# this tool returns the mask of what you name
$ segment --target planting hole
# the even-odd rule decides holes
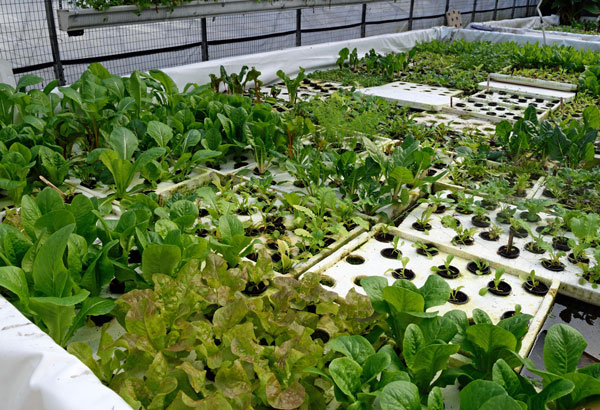
[[[346,262],[352,265],[359,265],[364,263],[365,261],[365,260],[362,256],[356,255],[351,255],[346,258]]]

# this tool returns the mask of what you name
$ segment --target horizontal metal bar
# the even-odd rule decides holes
[[[165,5],[139,11],[136,6],[118,6],[112,7],[105,11],[98,11],[91,9],[80,9],[76,11],[64,9],[58,11],[59,28],[64,31],[69,31],[102,27],[133,24],[152,23],[169,20],[179,20],[193,18],[211,17],[222,15],[271,11],[292,10],[304,8],[327,7],[355,5],[367,3],[381,2],[385,0],[270,0],[266,1],[246,0],[233,0],[207,1],[201,0],[180,5],[171,10]]]

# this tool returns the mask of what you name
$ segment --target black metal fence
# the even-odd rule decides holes
[[[45,82],[58,78],[63,84],[75,81],[91,62],[102,62],[112,73],[125,75],[134,70],[145,70],[163,68],[226,57],[355,38],[427,28],[445,24],[445,11],[456,8],[462,13],[463,23],[530,16],[535,13],[535,0],[400,0],[359,5],[263,12],[164,22],[89,29],[75,37],[57,29],[56,10],[66,6],[66,0],[0,0],[0,58],[11,62],[16,76],[31,72],[44,78]]]

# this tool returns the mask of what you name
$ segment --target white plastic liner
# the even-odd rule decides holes
[[[15,87],[16,85],[15,77],[14,77],[12,69],[12,65],[8,61],[4,60],[0,60],[0,83],[4,83],[12,86]]]
[[[350,50],[356,47],[359,57],[373,49],[380,53],[403,52],[412,48],[419,42],[427,42],[435,40],[445,40],[450,41],[458,39],[469,41],[513,42],[520,44],[531,43],[542,43],[541,33],[533,33],[520,29],[540,25],[540,17],[531,17],[493,22],[494,27],[498,24],[506,29],[519,28],[518,33],[439,27],[395,34],[388,34],[357,39],[291,48],[283,50],[227,58],[163,69],[176,83],[181,88],[190,83],[204,84],[209,82],[209,73],[218,74],[220,66],[224,66],[228,73],[239,72],[243,66],[254,67],[262,73],[261,79],[266,85],[280,81],[276,73],[280,68],[289,76],[295,76],[301,66],[308,72],[335,67],[339,50],[347,46]],[[588,49],[600,52],[600,43],[564,36],[547,36],[548,44],[571,46],[577,49]],[[548,24],[558,24],[558,16],[543,17]]]
[[[537,43],[541,44],[543,40],[542,36],[536,33],[530,34],[518,34],[503,32],[495,32],[467,29],[454,29],[446,27],[442,27],[442,40],[453,40],[462,39],[468,41],[488,41],[496,43],[503,42],[512,42],[520,44],[533,44]],[[564,36],[550,36],[547,31],[546,36],[548,45],[553,45],[570,46],[576,49],[590,50],[600,52],[600,42],[589,41],[578,39],[574,39]]]
[[[0,385],[1,409],[17,410],[131,410],[130,406],[114,392],[102,384],[99,380],[83,363],[60,347],[46,334],[26,318],[6,300],[0,297]]]
[[[553,15],[544,17],[544,21],[545,33],[538,29],[542,26],[540,17],[521,18],[519,19],[485,22],[467,26],[476,30],[478,25],[499,32],[506,32],[514,34],[537,37],[542,43],[544,34],[546,35],[546,40],[550,41],[558,39],[562,39],[589,42],[596,42],[600,41],[600,35],[595,35],[554,31],[552,30],[552,26],[556,26],[560,24],[559,16]]]
[[[280,68],[288,75],[295,75],[302,66],[307,72],[334,67],[339,51],[346,46],[350,49],[357,48],[358,56],[363,56],[371,49],[375,49],[380,53],[401,52],[406,51],[414,47],[417,42],[427,42],[440,39],[442,31],[440,27],[415,31],[398,34],[390,34],[352,40],[298,47],[283,50],[222,59],[163,69],[172,78],[181,89],[188,83],[194,83],[203,84],[209,82],[209,74],[219,72],[219,68],[222,64],[228,73],[239,72],[243,66],[254,67],[262,73],[261,79],[266,85],[280,80],[275,74]]]
[[[541,22],[540,17],[536,16],[534,17],[519,18],[513,19],[508,19],[504,20],[483,22],[479,23],[473,23],[476,25],[480,25],[488,27],[499,28],[529,29],[535,29],[541,27]],[[550,16],[544,16],[544,23],[548,26],[554,26],[559,25],[559,15],[552,15]]]

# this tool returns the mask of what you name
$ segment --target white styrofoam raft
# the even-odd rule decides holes
[[[561,293],[595,305],[600,305],[600,290],[589,282],[580,283],[580,268],[568,261],[566,256],[560,259],[565,266],[565,270],[560,272],[553,272],[541,266],[541,258],[547,257],[547,254],[535,254],[524,249],[527,243],[533,241],[532,237],[520,238],[514,237],[513,245],[520,249],[520,256],[515,259],[507,259],[497,254],[498,247],[507,244],[509,225],[496,223],[496,215],[499,210],[488,212],[493,222],[501,226],[505,232],[501,235],[499,240],[494,242],[484,240],[478,235],[486,229],[477,227],[477,232],[474,236],[474,245],[468,246],[451,244],[452,238],[456,235],[454,231],[441,225],[441,217],[445,215],[453,215],[466,227],[474,227],[471,222],[472,215],[465,215],[448,210],[443,214],[433,215],[432,228],[428,234],[414,229],[412,225],[426,208],[428,204],[422,204],[407,216],[398,228],[398,234],[407,240],[430,242],[442,250],[470,259],[481,258],[489,261],[493,267],[504,267],[508,273],[516,275],[528,275],[531,270],[535,270],[536,277],[546,281],[559,280]],[[530,224],[535,233],[535,227],[543,225],[550,216],[542,213],[542,221]],[[568,232],[563,235],[573,239],[573,234]],[[551,238],[545,236],[545,240],[549,242]]]
[[[371,233],[360,236],[335,253],[327,260],[313,266],[312,271],[329,277],[335,281],[334,285],[328,288],[343,297],[352,289],[364,295],[364,290],[357,284],[362,276],[381,276],[386,278],[391,285],[396,280],[392,275],[392,270],[402,268],[402,264],[400,260],[383,258],[380,253],[383,249],[393,247],[393,243],[383,243],[374,238]],[[493,280],[493,273],[480,276],[473,274],[467,270],[466,265],[472,260],[455,256],[451,264],[460,270],[461,275],[455,279],[445,279],[453,290],[463,285],[463,290],[469,297],[469,301],[463,305],[456,305],[449,303],[431,309],[443,313],[455,309],[464,310],[470,318],[473,309],[478,308],[486,311],[495,323],[499,321],[503,313],[514,309],[517,304],[522,305],[522,312],[531,314],[535,316],[543,302],[544,298],[527,293],[522,287],[522,283],[519,277],[512,275],[504,275],[503,280],[511,285],[512,291],[510,295],[505,297],[497,296],[489,293],[484,296],[479,295],[479,290],[487,285],[489,281]],[[418,287],[422,286],[430,275],[436,275],[431,270],[432,266],[443,265],[444,261],[448,254],[442,251],[430,259],[417,253],[412,241],[403,240],[398,248],[402,252],[402,256],[410,258],[406,268],[415,272],[416,277],[412,282]],[[348,256],[358,256],[364,258],[364,264],[352,264],[347,261]]]

